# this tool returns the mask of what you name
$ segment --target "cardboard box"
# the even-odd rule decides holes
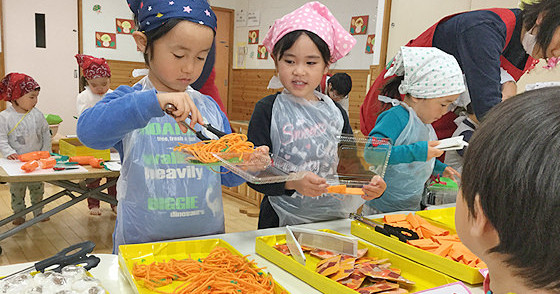
[[[63,155],[72,156],[93,156],[97,158],[101,158],[106,161],[110,160],[110,149],[100,150],[89,148],[84,145],[80,142],[78,138],[61,138],[59,141],[59,154]]]

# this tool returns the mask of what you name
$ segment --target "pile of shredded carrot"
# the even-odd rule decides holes
[[[196,260],[190,259],[178,260],[172,259],[167,262],[154,262],[148,265],[139,264],[135,264],[132,271],[134,277],[142,282],[143,286],[158,293],[171,294],[157,289],[156,288],[171,284],[174,281],[184,281],[184,283],[177,287],[172,293],[176,294],[193,293],[274,293],[274,282],[271,276],[263,274],[261,268],[257,268],[252,261],[246,261],[245,257],[233,254],[228,250],[222,247],[215,247],[206,258]]]
[[[229,153],[242,160],[243,154],[254,152],[254,143],[247,141],[247,135],[236,133],[230,133],[216,140],[203,141],[192,144],[183,144],[179,143],[180,146],[175,147],[174,150],[190,153],[198,160],[203,163],[209,163],[216,162],[219,160],[213,156],[212,153]]]

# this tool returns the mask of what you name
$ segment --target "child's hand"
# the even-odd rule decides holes
[[[447,166],[444,171],[442,175],[443,175],[443,177],[449,178],[456,182],[458,177],[460,180],[461,176],[460,173],[453,168],[449,166]]]
[[[200,124],[204,124],[203,119],[199,111],[190,97],[187,93],[181,92],[176,92],[172,93],[158,93],[157,96],[158,101],[162,110],[166,111],[165,107],[168,103],[173,105],[178,109],[172,112],[174,117],[177,122],[185,121],[189,116],[191,119],[190,126],[193,127],[198,123]],[[180,124],[179,125],[184,134],[189,130],[184,126]]]
[[[17,160],[19,159],[19,155],[17,153],[13,153],[15,154],[12,154],[8,156],[7,155],[7,159],[12,160]]]
[[[307,172],[305,176],[301,180],[290,181],[286,182],[285,189],[288,190],[295,190],[301,194],[305,196],[316,197],[328,192],[327,187],[329,186],[324,178],[318,176],[311,172]]]
[[[373,200],[371,199],[379,198],[384,192],[386,188],[386,183],[379,175],[375,175],[371,180],[369,184],[364,186],[363,187],[362,189],[365,193],[365,195],[361,197],[366,200]]]
[[[438,141],[429,141],[428,143],[427,160],[429,160],[433,158],[441,156],[441,155],[445,152],[441,150],[434,147],[438,145],[439,145],[440,142]]]

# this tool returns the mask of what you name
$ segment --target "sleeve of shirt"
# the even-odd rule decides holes
[[[52,152],[52,139],[49,126],[47,122],[42,113],[40,113],[41,117],[39,119],[41,123],[41,130],[43,143],[41,149],[41,151],[47,151]]]
[[[460,32],[460,37],[457,38],[458,61],[462,65],[462,69],[465,75],[474,112],[478,120],[482,120],[485,114],[502,100],[501,88],[500,63],[500,56],[505,43],[505,37],[504,32],[497,28],[495,23],[487,22],[483,22],[475,26],[472,26]]]
[[[88,90],[84,90],[83,92],[79,93],[76,99],[76,105],[77,115],[80,116],[81,114],[87,107],[86,101],[84,100],[88,99],[85,97],[86,93],[84,93]]]
[[[121,86],[111,93],[105,95],[103,99],[94,106],[87,109],[80,115],[77,126],[77,135],[81,142],[87,146],[96,149],[106,149],[117,145],[128,132],[145,127],[152,117],[160,117],[165,114],[159,105],[155,90],[140,91],[141,85],[137,85],[133,88],[128,86]]]
[[[432,174],[435,175],[442,175],[444,171],[447,166],[447,165],[441,162],[440,160],[436,159],[434,167]]]
[[[407,110],[399,106],[394,106],[401,108],[390,111],[386,111],[380,114],[376,122],[374,129],[370,132],[370,136],[373,136],[377,138],[389,138],[393,144],[397,139],[408,123],[409,115]],[[427,141],[422,141],[407,145],[392,146],[388,164],[410,163],[416,161],[427,161],[427,150],[428,146]]]
[[[0,151],[4,157],[6,157],[12,154],[17,153],[9,144],[8,137],[7,133],[9,132],[8,128],[8,124],[6,119],[4,116],[0,115]]]
[[[270,136],[271,119],[272,115],[272,109],[277,95],[271,95],[262,99],[256,104],[249,123],[247,135],[249,141],[253,142],[255,146],[268,146],[271,152],[273,152],[272,143]],[[249,183],[248,184],[251,188],[266,195],[281,195],[285,194],[289,195],[293,194],[296,190],[285,190],[285,182],[280,182],[282,183],[264,184],[260,185]]]

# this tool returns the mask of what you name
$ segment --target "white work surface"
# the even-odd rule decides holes
[[[254,259],[257,265],[261,267],[266,267],[265,271],[270,272],[276,281],[291,293],[320,293],[320,292],[294,276],[255,253],[255,238],[261,236],[285,234],[285,228],[275,228],[260,230],[207,236],[174,240],[177,241],[219,238],[227,242],[238,250],[243,255],[249,254],[249,259]],[[90,270],[91,274],[95,277],[100,280],[107,291],[112,294],[124,294],[135,293],[125,277],[119,269],[118,258],[116,255],[106,254],[94,254],[101,258],[101,262],[97,267]],[[312,229],[330,229],[350,236],[350,230],[351,220],[347,219],[338,220],[319,223],[308,224],[296,226]],[[4,276],[30,266],[33,263],[25,263],[23,264],[9,265],[0,267],[0,276]],[[473,287],[467,284],[466,286],[470,289],[473,294],[484,294],[481,286]]]
[[[18,160],[11,160],[4,158],[0,158],[0,166],[6,171],[7,175],[12,176],[30,176],[46,174],[74,173],[82,173],[88,171],[83,167],[78,165],[73,167],[73,169],[71,169],[60,171],[54,171],[53,168],[45,169],[40,168],[40,167],[33,171],[28,173],[22,170],[21,166],[25,163]]]

